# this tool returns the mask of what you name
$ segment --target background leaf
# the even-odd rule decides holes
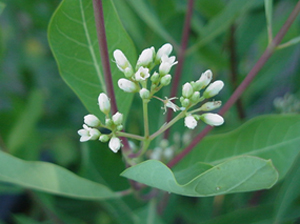
[[[287,173],[299,151],[300,138],[299,134],[300,130],[300,115],[265,115],[253,119],[247,122],[232,132],[207,137],[190,152],[177,166],[180,169],[194,164],[200,160],[201,161],[215,165],[225,161],[235,156],[250,155],[266,159],[271,159],[274,165],[278,171],[281,179]]]
[[[98,200],[117,197],[117,195],[105,186],[80,177],[65,169],[54,164],[43,162],[30,162],[21,160],[1,151],[0,152],[0,181],[13,184],[16,184],[23,187],[46,192],[63,196],[72,197],[80,199]]]
[[[159,161],[155,160],[149,160],[132,167],[125,170],[121,175],[128,178],[165,191],[187,196],[199,197],[219,195],[223,194],[241,192],[263,189],[269,188],[273,186],[277,180],[278,174],[271,162],[255,157],[244,156],[242,157],[234,158],[208,169],[207,164],[198,163],[191,167],[187,168],[189,173],[195,173],[188,181],[184,176],[187,174],[183,172],[174,173],[165,165]],[[204,165],[206,168],[202,169]]]
[[[95,24],[94,14],[92,1],[82,1],[64,0],[60,5],[52,17],[49,27],[49,42],[53,53],[56,59],[62,77],[78,96],[89,111],[94,114],[100,117],[105,117],[100,111],[97,104],[97,100],[99,93],[105,91],[106,87],[101,67],[101,62]],[[109,54],[112,59],[112,54],[115,49],[121,49],[132,63],[136,58],[135,48],[131,40],[123,28],[116,13],[113,3],[110,1],[103,1],[104,15],[107,37]],[[111,59],[111,65],[118,108],[124,114],[128,113],[132,98],[132,94],[126,94],[117,87],[117,80],[124,76],[117,68]]]

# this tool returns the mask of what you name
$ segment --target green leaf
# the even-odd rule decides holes
[[[30,162],[19,159],[1,151],[0,152],[0,181],[18,185],[23,187],[63,196],[81,199],[97,200],[117,197],[117,195],[105,186],[78,176],[71,172],[57,165],[45,162]]]
[[[96,30],[92,1],[86,1],[80,0],[76,1],[70,0],[64,0],[60,5],[54,14],[49,25],[49,42],[53,53],[57,62],[61,75],[67,84],[70,86],[90,112],[100,117],[105,118],[98,108],[97,99],[100,92],[105,92],[106,86],[102,72],[101,62]],[[109,54],[112,59],[113,50],[118,49],[122,50],[132,64],[136,58],[135,48],[134,45],[122,26],[115,10],[115,8],[111,0],[103,1],[103,5]],[[114,87],[118,108],[124,115],[128,112],[133,96],[132,94],[126,94],[118,88],[117,81],[124,76],[117,68],[116,64],[111,59],[111,68]]]
[[[299,197],[300,181],[300,152],[297,157],[293,166],[285,179],[281,188],[279,191],[276,202],[274,203],[275,207],[274,212],[274,221],[271,223],[283,223],[285,216],[290,213],[295,207],[296,202]],[[299,212],[299,207],[297,213],[299,218],[300,217]]]
[[[200,157],[202,162],[213,164],[213,165],[218,164],[236,156],[247,155],[255,156],[266,159],[271,159],[274,165],[280,174],[280,178],[284,177],[287,172],[290,168],[295,158],[299,151],[300,139],[300,115],[265,115],[253,119],[247,122],[240,127],[233,131],[225,134],[221,134],[207,137],[199,144],[178,164],[178,168],[182,168],[190,166],[198,162]]]
[[[44,98],[42,93],[38,90],[33,90],[29,96],[28,102],[26,106],[15,123],[9,135],[7,143],[7,147],[10,153],[15,155],[20,148],[21,147],[28,142],[28,140],[31,136],[38,121],[41,116],[43,107]]]
[[[121,175],[128,178],[165,191],[187,196],[201,197],[218,195],[230,193],[242,192],[263,189],[267,189],[273,186],[277,180],[278,174],[270,161],[264,160],[259,158],[246,156],[231,159],[213,167],[209,168],[209,164],[197,163],[190,167],[184,172],[183,171],[174,173],[165,165],[159,161],[155,160],[149,160],[129,168],[124,171]],[[184,177],[187,173],[192,173],[189,178]]]

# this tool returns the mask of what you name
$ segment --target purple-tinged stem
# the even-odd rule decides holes
[[[103,71],[105,81],[106,85],[107,94],[111,101],[111,109],[113,114],[117,112],[117,106],[114,91],[112,77],[110,66],[109,54],[108,51],[106,35],[104,20],[103,8],[102,4],[102,0],[93,0],[93,4],[95,19],[97,33],[99,44],[100,53]]]
[[[191,21],[194,3],[194,0],[189,0],[188,2],[188,6],[184,24],[181,42],[181,46],[179,50],[178,57],[178,64],[176,68],[172,84],[170,96],[171,97],[175,96],[178,90],[179,83],[181,78],[182,71],[185,57],[185,53],[187,46],[188,41]],[[167,123],[172,119],[173,111],[174,110],[168,110],[166,118],[166,123]],[[167,139],[169,135],[169,129],[164,132],[164,138]]]
[[[281,29],[273,40],[269,45],[263,54],[246,77],[219,112],[220,115],[224,115],[231,107],[242,94],[252,81],[257,74],[273,53],[276,46],[278,46],[291,25],[296,18],[300,11],[300,2],[299,0],[294,9]],[[184,158],[202,139],[206,136],[213,127],[210,126],[206,126],[201,133],[199,133],[189,145],[179,154],[166,165],[171,168]]]
[[[112,114],[114,114],[118,111],[113,85],[112,75],[110,67],[110,63],[108,49],[106,35],[104,19],[102,0],[93,0],[93,4],[95,19],[97,33],[99,45],[101,59],[104,77],[106,85],[106,88],[107,94],[111,101],[111,108]],[[130,149],[130,147],[127,138],[121,138],[124,146],[122,147],[122,151],[127,153]]]

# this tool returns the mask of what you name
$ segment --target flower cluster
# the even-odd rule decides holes
[[[180,97],[180,101],[183,108],[188,109],[199,103],[206,99],[213,97],[219,93],[222,89],[224,85],[223,81],[218,80],[212,83],[211,82],[213,75],[211,70],[207,70],[200,76],[199,80],[185,83],[182,87],[182,96]],[[194,129],[197,125],[197,121],[201,119],[203,121],[208,124],[212,126],[218,126],[223,124],[224,120],[220,115],[212,113],[205,113],[201,115],[194,114],[192,113],[203,111],[210,111],[219,108],[221,105],[221,101],[213,101],[205,103],[199,108],[191,112],[187,112],[184,120],[185,126],[190,129]],[[204,90],[202,96],[201,95],[200,90]]]
[[[123,130],[123,116],[120,112],[116,112],[113,116],[110,116],[110,111],[111,107],[109,99],[105,93],[100,93],[98,100],[99,107],[101,112],[105,114],[106,117],[104,125],[94,114],[89,114],[84,117],[83,129],[78,130],[78,134],[81,136],[79,141],[83,142],[91,140],[100,140],[101,142],[105,142],[109,141],[109,147],[112,151],[116,153],[121,147],[121,140],[116,136],[116,132]],[[102,134],[98,128],[103,128],[108,129],[112,132],[109,134]]]
[[[162,46],[156,53],[154,47],[146,48],[148,49],[143,50],[138,59],[134,71],[132,66],[125,56],[122,51],[118,49],[114,51],[113,55],[118,68],[124,73],[125,77],[118,80],[118,84],[119,88],[126,92],[132,93],[139,92],[140,97],[144,100],[148,100],[157,92],[164,86],[166,86],[170,84],[172,78],[169,73],[173,65],[177,64],[175,56],[168,56],[172,53],[173,48],[171,44],[167,43]],[[151,76],[150,71],[157,65],[159,65],[158,70],[153,72]],[[147,80],[151,79],[151,84],[148,89]]]

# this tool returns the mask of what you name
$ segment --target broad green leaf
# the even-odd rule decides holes
[[[31,138],[33,132],[36,124],[37,124],[38,120],[41,116],[43,107],[44,98],[42,93],[38,90],[33,90],[30,95],[26,106],[23,110],[19,117],[15,122],[14,126],[13,126],[8,138],[7,144],[7,148],[8,148],[10,153],[15,155],[16,153],[20,148],[22,146],[27,142],[29,138]]]
[[[53,194],[81,199],[98,200],[117,197],[117,195],[105,186],[78,176],[71,172],[57,165],[45,162],[30,162],[19,159],[1,151],[0,152],[0,181],[7,183],[15,184],[20,186]]]
[[[300,115],[265,115],[253,119],[247,122],[240,127],[233,131],[225,134],[221,134],[207,137],[199,144],[178,164],[178,168],[188,167],[200,161],[215,165],[225,161],[233,157],[244,155],[250,155],[255,156],[269,160],[270,158],[278,171],[281,179],[284,176],[291,166],[295,158],[299,151],[300,139]]]
[[[101,61],[96,31],[92,0],[88,1],[80,0],[76,1],[70,0],[64,0],[60,5],[52,17],[49,27],[49,41],[51,48],[56,60],[62,77],[78,96],[89,111],[94,114],[103,118],[104,116],[100,111],[98,107],[97,100],[100,92],[105,92],[106,86],[102,72]],[[119,111],[125,114],[128,112],[133,95],[131,94],[126,94],[118,88],[117,81],[124,76],[117,68],[116,64],[114,63],[112,54],[115,49],[121,49],[134,66],[134,61],[136,58],[135,48],[131,40],[123,28],[117,15],[113,4],[111,0],[103,1],[104,16],[108,45],[109,55],[111,58],[111,67],[113,78],[113,82]]]
[[[186,51],[189,53],[191,53],[195,51],[199,48],[203,46],[215,38],[223,32],[225,32],[237,17],[238,16],[243,13],[255,6],[261,1],[257,0],[249,1],[231,0],[226,6],[219,14],[212,19],[211,19],[207,25],[203,27],[202,31],[204,35],[200,37],[198,41]]]
[[[264,160],[256,157],[244,156],[231,159],[210,168],[209,165],[201,163],[197,163],[190,167],[184,172],[183,171],[174,173],[165,165],[159,161],[155,160],[149,160],[132,167],[125,170],[121,175],[128,178],[165,191],[187,196],[201,197],[219,195],[223,194],[250,191],[262,189],[267,189],[273,186],[277,180],[278,174],[270,161]],[[193,174],[188,178],[184,177],[188,172]]]
[[[274,203],[275,207],[274,212],[274,219],[273,223],[283,223],[284,219],[284,217],[294,209],[294,204],[298,197],[299,199],[300,179],[300,153],[299,153],[290,171],[286,177],[280,190],[279,191],[276,202]],[[300,217],[299,212],[299,208],[298,211],[298,217]]]

